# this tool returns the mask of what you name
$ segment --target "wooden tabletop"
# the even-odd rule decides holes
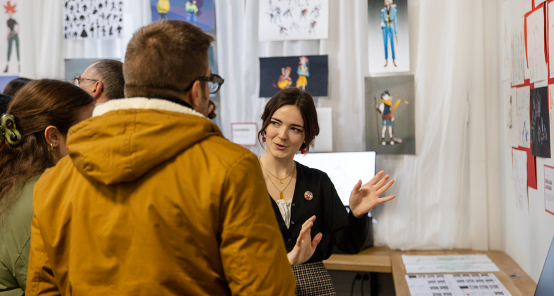
[[[323,262],[326,268],[329,270],[356,271],[361,272],[368,272],[391,273],[392,271],[390,256],[390,249],[385,247],[374,247],[362,251],[356,255],[346,254],[334,254],[328,259]]]
[[[405,278],[406,272],[405,267],[402,260],[401,255],[454,255],[477,254],[486,254],[497,266],[500,272],[492,272],[501,281],[508,291],[514,296],[531,296],[535,293],[536,284],[508,255],[500,251],[483,251],[461,250],[427,251],[405,251],[391,250],[390,255],[392,270],[396,293],[398,295],[410,295],[409,288]],[[509,277],[514,274],[521,275],[523,277]]]

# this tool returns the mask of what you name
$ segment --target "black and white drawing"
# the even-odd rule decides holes
[[[120,38],[123,33],[123,21],[124,15],[123,4],[123,0],[64,0],[64,38],[77,40],[92,39],[107,39]]]

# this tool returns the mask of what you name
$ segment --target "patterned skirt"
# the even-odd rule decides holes
[[[331,295],[336,295],[329,273],[322,262],[318,261],[319,262],[306,263],[293,267],[293,271],[296,278],[297,285],[296,286],[296,295],[301,296],[318,295],[316,296]]]

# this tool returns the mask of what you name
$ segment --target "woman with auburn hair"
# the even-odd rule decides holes
[[[327,174],[316,169],[312,169],[294,161],[296,152],[307,153],[312,142],[319,133],[319,128],[316,109],[312,97],[307,93],[295,88],[280,90],[267,104],[262,117],[263,123],[259,136],[266,145],[266,151],[259,159],[277,220],[286,245],[288,259],[293,268],[297,283],[296,295],[336,295],[329,275],[322,262],[331,256],[334,246],[347,253],[358,253],[364,245],[367,235],[369,224],[368,212],[379,204],[393,199],[395,195],[379,198],[395,181],[391,180],[385,184],[390,177],[381,171],[365,185],[360,181],[355,185],[350,197],[350,213],[346,210]]]
[[[69,83],[45,79],[30,82],[18,91],[13,100],[9,105],[6,113],[1,114],[0,127],[0,295],[24,295],[26,286],[27,266],[30,248],[31,224],[33,213],[33,187],[40,176],[46,169],[53,166],[68,153],[66,146],[66,137],[70,127],[91,116],[94,107],[93,98],[83,90]]]

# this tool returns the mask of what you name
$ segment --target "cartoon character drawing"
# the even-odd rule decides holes
[[[381,26],[383,34],[384,45],[385,57],[385,68],[388,64],[388,44],[390,40],[392,57],[393,63],[395,67],[397,66],[395,62],[395,51],[393,33],[393,25],[394,27],[394,35],[398,44],[397,21],[397,9],[395,4],[392,4],[393,0],[384,0],[385,6],[381,11]]]
[[[315,33],[315,27],[317,23],[314,19],[310,24],[310,26],[309,33],[312,34],[312,31],[314,35]]]
[[[281,74],[278,80],[278,87],[281,89],[289,88],[292,83],[292,79],[290,78],[291,68],[292,67],[281,68],[282,72],[282,76]]]
[[[161,21],[162,20],[166,19],[166,15],[170,10],[170,4],[169,0],[159,0],[157,4],[157,10],[160,16]]]
[[[284,27],[282,26],[280,26],[280,36],[282,37],[283,35],[286,36],[288,35],[286,31],[288,30]]]
[[[297,70],[298,78],[296,82],[296,87],[302,90],[304,92],[308,83],[307,78],[308,76],[309,78],[308,59],[306,56],[303,56],[299,58],[299,65]]]
[[[381,144],[386,145],[385,137],[387,126],[389,131],[390,145],[394,145],[396,141],[396,143],[402,143],[402,140],[400,138],[396,138],[393,132],[393,124],[395,119],[392,113],[392,110],[396,109],[401,102],[399,98],[393,106],[392,103],[393,99],[388,90],[385,90],[381,95],[382,103],[378,106],[375,101],[375,108],[377,112],[381,114],[383,128],[381,134]],[[404,101],[405,104],[408,104],[408,101]]]
[[[186,20],[187,21],[191,23],[196,24],[197,20],[198,9],[197,2],[198,1],[194,0],[192,1],[187,1],[186,6],[185,4],[185,9],[187,13],[187,17]]]
[[[13,19],[13,16],[16,12],[16,4],[12,5],[11,1],[7,1],[6,5],[4,5],[5,13],[8,14],[9,18],[7,22],[7,35],[8,45],[7,62],[6,67],[4,73],[7,73],[9,70],[9,63],[11,55],[13,45],[15,42],[18,64],[20,60],[19,45],[19,40],[18,36],[20,27],[17,21]]]

